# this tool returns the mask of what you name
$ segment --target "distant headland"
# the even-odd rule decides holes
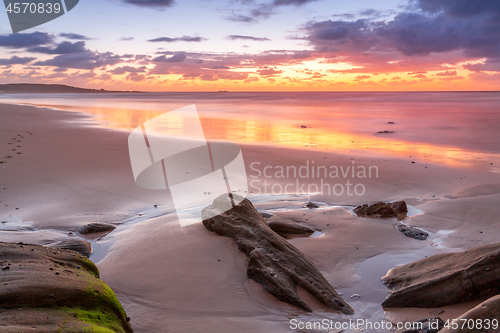
[[[102,89],[93,89],[81,88],[67,85],[57,84],[39,84],[19,83],[17,84],[0,84],[0,93],[124,93],[131,92],[138,93],[142,91],[113,91]]]

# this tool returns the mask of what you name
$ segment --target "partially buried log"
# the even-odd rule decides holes
[[[457,253],[450,253],[437,255],[417,261],[413,263],[391,269],[382,279],[383,283],[393,290],[382,304],[384,308],[403,307],[410,307],[433,308],[458,303],[481,296],[490,296],[500,293],[500,242]]]
[[[240,251],[246,254],[249,258],[247,273],[248,277],[263,286],[265,290],[280,300],[304,310],[311,312],[312,310],[299,296],[296,291],[296,285],[302,287],[328,308],[339,311],[345,314],[351,314],[355,312],[348,303],[344,301],[319,271],[311,260],[271,229],[249,200],[239,197],[237,201],[243,200],[233,208],[232,199],[227,194],[218,197],[213,203],[202,211],[203,224],[208,230],[213,231],[219,235],[230,237],[234,239]]]

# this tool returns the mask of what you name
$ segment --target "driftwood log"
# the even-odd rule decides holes
[[[234,239],[240,251],[246,254],[249,258],[247,273],[248,277],[263,286],[265,290],[280,300],[311,313],[312,309],[297,295],[296,286],[298,285],[313,295],[316,299],[329,308],[347,314],[355,313],[353,308],[346,302],[341,297],[318,270],[310,259],[272,230],[261,215],[257,211],[248,199],[238,198],[239,205],[234,206],[231,198],[227,194],[221,196],[214,200],[213,204],[205,208],[202,212],[203,223],[206,228],[222,236],[230,237]]]

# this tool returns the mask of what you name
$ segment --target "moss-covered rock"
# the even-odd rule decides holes
[[[53,249],[35,245],[0,243],[0,326],[4,332],[132,332],[131,326],[121,305],[113,292],[99,277],[99,272],[95,264],[83,256],[73,251],[58,249]]]

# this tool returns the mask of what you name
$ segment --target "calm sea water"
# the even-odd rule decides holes
[[[351,92],[234,93],[137,93],[105,94],[8,94],[0,95],[0,101],[7,103],[22,103],[90,113],[95,116],[98,124],[130,131],[145,121],[163,113],[188,105],[196,104],[206,138],[213,140],[226,140],[245,143],[266,143],[310,149],[333,149],[340,152],[357,152],[418,159],[460,167],[475,167],[488,168],[496,172],[500,154],[500,141],[498,137],[500,125],[500,92]]]

